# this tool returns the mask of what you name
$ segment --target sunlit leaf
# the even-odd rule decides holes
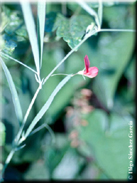
[[[91,24],[93,21],[93,20],[90,16],[84,15],[78,15],[80,16],[75,15],[73,16],[69,19],[60,14],[51,14],[52,18],[49,17],[49,20],[52,19],[51,23],[47,23],[45,29],[46,30],[50,31],[51,29],[52,31],[56,30],[56,34],[58,38],[60,38],[62,37],[68,44],[71,48],[73,48],[78,44],[80,43],[83,36],[86,30],[87,26]],[[53,24],[54,22],[54,26]]]

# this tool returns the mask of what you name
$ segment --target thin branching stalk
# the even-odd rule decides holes
[[[78,48],[91,36],[98,32],[99,31],[95,30],[92,32],[87,34],[82,41],[69,52],[59,63],[58,65],[57,63],[57,65],[49,74],[45,79],[43,83],[44,85],[45,83],[54,72],[69,56],[75,51],[78,49],[76,48]]]
[[[3,168],[1,174],[3,176],[5,171],[5,170],[7,167],[13,156],[15,152],[15,149],[12,149],[8,156],[6,160]],[[3,177],[2,177],[1,176],[2,180],[3,180]],[[0,181],[1,183],[1,179]]]
[[[36,99],[39,92],[42,87],[41,86],[41,82],[35,94],[34,95],[34,96],[29,106],[29,108],[28,108],[24,118],[23,123],[26,123],[26,121],[30,112],[33,105]]]
[[[100,32],[136,32],[136,30],[130,29],[100,29],[99,33]]]
[[[24,120],[23,118],[23,123],[15,139],[15,140],[18,144],[19,139],[21,135],[26,122],[30,112],[34,103],[41,88],[41,84],[42,86],[41,82],[40,84],[32,99],[30,104],[25,115]]]
[[[7,59],[8,58],[15,61],[16,62],[22,65],[30,70],[36,74],[38,73],[30,67],[23,63],[14,58],[13,58],[10,56],[6,54],[1,51],[0,53],[2,57]]]

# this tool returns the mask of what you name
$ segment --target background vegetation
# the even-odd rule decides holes
[[[129,120],[134,122],[135,116],[135,33],[131,32],[126,32],[114,31],[112,32],[100,32],[89,38],[81,45],[79,49],[69,56],[67,60],[55,71],[56,74],[61,73],[69,74],[76,73],[84,68],[84,58],[87,54],[92,65],[99,68],[99,72],[96,78],[91,79],[87,78],[84,80],[81,76],[77,75],[72,78],[66,84],[59,92],[48,110],[36,126],[36,128],[44,124],[49,125],[27,138],[25,142],[26,146],[15,153],[5,173],[5,180],[47,180],[51,179],[58,180],[66,179],[85,180],[93,180],[128,179],[128,173],[129,161],[128,157],[129,149]],[[88,25],[95,21],[93,16],[89,15],[78,3],[46,3],[46,18],[44,32],[44,36],[43,59],[41,71],[41,78],[47,76],[50,72],[62,59],[67,53],[77,45],[84,34]],[[15,4],[0,4],[1,17],[0,36],[1,48],[2,52],[21,61],[35,70],[34,61],[28,35],[25,24],[21,8],[19,3]],[[2,94],[0,97],[0,101],[2,108],[0,127],[0,133],[1,137],[0,142],[2,153],[1,161],[4,162],[12,148],[12,142],[19,129],[19,125],[17,121],[8,83],[3,71],[1,73],[1,82]],[[5,57],[4,61],[10,72],[17,90],[24,115],[38,86],[33,73],[29,70],[18,63],[10,59]],[[103,13],[102,28],[107,29],[135,29],[135,3],[103,3]],[[49,78],[38,95],[27,121],[25,130],[45,103],[54,89],[65,76],[57,75]],[[88,5],[96,11],[98,10],[98,3],[88,3]],[[36,23],[36,5],[35,3],[31,6]]]

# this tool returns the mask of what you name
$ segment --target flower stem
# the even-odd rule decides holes
[[[77,48],[81,46],[90,36],[96,34],[94,33],[99,32],[97,30],[95,31],[91,31],[93,32],[86,34],[88,35],[85,35],[84,39],[76,46],[62,59],[59,63],[49,74],[45,79],[43,83],[44,86],[45,83],[54,72],[69,56],[76,50],[77,50]]]
[[[34,103],[41,88],[41,84],[42,86],[41,82],[40,84],[32,99],[30,104],[28,108],[24,118],[23,123],[19,131],[15,140],[17,142],[18,142],[24,127],[29,114],[31,109],[32,109],[32,107]],[[24,138],[23,140],[25,140]],[[20,144],[20,143],[19,142],[19,144]]]
[[[113,32],[115,31],[116,32],[136,32],[136,30],[128,29],[100,29],[99,33],[100,32],[106,32],[104,31]]]

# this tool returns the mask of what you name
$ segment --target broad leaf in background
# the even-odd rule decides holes
[[[105,102],[105,106],[109,109],[111,109],[112,106],[113,108],[113,99],[118,83],[119,80],[124,71],[124,70],[132,55],[132,54],[134,47],[134,37],[133,33],[122,33],[122,34],[116,37],[114,41],[111,40],[111,43],[109,43],[109,37],[105,36],[104,37],[101,42],[99,50],[100,54],[100,60],[102,60],[104,64],[104,74],[102,71],[94,84],[94,91],[103,103]],[[108,42],[104,43],[107,38]],[[108,68],[108,73],[105,71],[107,71]],[[101,88],[100,89],[100,90],[97,89]],[[101,93],[99,92],[102,91]],[[104,96],[104,100],[103,98]]]
[[[135,59],[134,57],[128,65],[127,65],[124,75],[127,78],[124,81],[126,80],[127,82],[125,86],[124,88],[124,86],[118,89],[118,91],[115,97],[114,104],[114,110],[118,112],[120,114],[124,114],[122,115],[129,114],[135,116],[135,85],[136,87],[135,82]],[[121,83],[123,82],[121,81],[120,81]]]
[[[6,52],[9,54],[10,54],[14,51],[15,47],[17,47],[18,42],[26,40],[28,37],[27,32],[23,24],[23,22],[22,18],[19,17],[19,13],[18,11],[14,11],[14,12],[10,10],[5,6],[3,4],[2,8],[2,12],[1,15],[2,22],[0,30],[2,36],[3,42],[4,40],[4,45],[1,45],[1,48]]]
[[[60,133],[56,134],[56,145],[55,143],[54,147],[48,146],[50,147],[45,148],[45,164],[49,169],[50,177],[55,180],[61,180],[68,179],[70,180],[75,179],[76,176],[84,162],[84,158],[78,155],[75,149],[71,148],[67,137],[63,134],[58,134]]]
[[[129,6],[122,4],[124,5],[116,5],[109,7],[104,7],[104,9],[103,18],[107,21],[110,28],[117,29],[135,29],[135,19],[134,15],[135,11],[135,2]],[[128,12],[128,17],[127,15]],[[123,21],[120,20],[122,19]],[[133,18],[134,16],[134,20]]]
[[[32,164],[26,172],[25,171],[24,178],[26,180],[39,180],[37,181],[44,180],[49,180],[49,175],[48,170],[47,166],[46,168],[44,162],[41,160],[38,161]]]
[[[130,140],[128,136],[130,132],[130,122],[132,119],[131,117],[127,117],[123,118],[119,115],[112,113],[109,118],[107,115],[104,111],[98,110],[94,110],[92,113],[82,118],[87,119],[88,125],[84,127],[80,126],[78,129],[79,134],[79,138],[85,142],[90,148],[91,152],[91,156],[96,159],[95,160],[99,166],[110,179],[114,179],[119,180],[125,179],[126,181],[128,174],[128,168],[130,164],[128,157],[130,150],[128,146],[130,145]],[[133,151],[132,161],[134,161],[134,148]],[[132,139],[133,145],[134,143],[134,135]],[[133,130],[134,133],[134,124],[132,128]]]
[[[74,48],[75,46],[79,44],[86,30],[87,26],[94,22],[92,18],[90,16],[86,15],[75,15],[70,18],[69,19],[60,14],[57,14],[57,17],[54,13],[50,15],[54,18],[49,17],[49,19],[50,19],[54,20],[50,22],[48,21],[45,26],[45,31],[52,31],[56,30],[56,34],[58,38],[62,38],[61,37],[67,42],[70,47],[70,48]],[[53,24],[54,22],[54,26]]]
[[[135,73],[136,75],[135,71],[136,73],[135,69],[135,65],[136,61],[135,62],[135,57],[134,57],[131,62],[127,68],[125,72],[125,75],[129,82],[129,89],[131,92],[131,96],[129,96],[134,98],[130,98],[134,100],[135,98],[135,85],[136,87],[135,80]]]
[[[78,157],[77,154],[74,149],[69,148],[64,154],[62,158],[60,163],[59,164],[54,170],[52,177],[53,179],[58,180],[63,179],[61,180],[67,179],[65,180],[70,180],[75,179],[75,177],[77,174],[79,170],[81,165],[83,164],[83,160],[82,157]]]

